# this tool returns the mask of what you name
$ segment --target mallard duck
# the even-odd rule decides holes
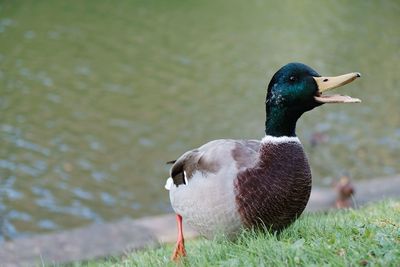
[[[356,72],[334,77],[321,77],[315,70],[301,63],[289,63],[277,71],[273,76],[268,86],[266,98],[266,107],[265,136],[260,140],[236,140],[226,139],[211,141],[198,148],[188,151],[173,162],[165,187],[169,190],[170,201],[175,212],[178,226],[178,239],[172,257],[175,261],[186,254],[182,226],[182,218],[204,237],[211,238],[218,233],[222,233],[229,237],[233,237],[244,227],[264,226],[272,231],[279,231],[291,224],[305,209],[311,190],[311,171],[301,143],[295,133],[296,123],[302,114],[325,103],[354,103],[361,102],[359,99],[341,95],[326,95],[325,91],[344,85],[358,78],[360,74]]]

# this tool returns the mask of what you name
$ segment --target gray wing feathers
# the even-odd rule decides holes
[[[206,175],[208,173],[216,173],[220,168],[229,167],[236,168],[237,171],[254,166],[257,161],[260,145],[260,141],[254,140],[237,140],[223,139],[209,142],[197,149],[192,150],[185,153],[180,157],[176,161],[171,168],[170,173],[173,180],[174,184],[178,186],[187,182],[197,170]]]
[[[261,144],[260,141],[254,140],[239,140],[241,141],[237,141],[237,143],[232,153],[233,158],[239,171],[252,167],[257,163],[259,156],[259,149]]]

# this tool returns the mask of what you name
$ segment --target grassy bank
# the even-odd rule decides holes
[[[192,240],[187,241],[187,251],[189,255],[183,262],[182,266],[320,266],[324,265],[331,266],[400,266],[400,201],[391,200],[371,205],[358,210],[335,211],[323,214],[307,214],[303,216],[290,227],[279,235],[260,232],[246,231],[234,242],[228,241],[221,237],[211,241],[202,239]],[[126,257],[86,263],[77,263],[72,266],[177,266],[169,260],[173,247],[169,245],[165,245],[160,248],[147,250],[130,254]]]

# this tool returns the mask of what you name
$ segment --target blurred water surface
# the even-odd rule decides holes
[[[328,185],[344,172],[356,179],[365,179],[400,172],[400,64],[400,3],[396,1],[355,1],[349,2],[325,1],[317,4],[313,1],[241,1],[2,1],[0,7],[0,237],[6,239],[41,232],[70,228],[90,223],[162,213],[170,211],[168,196],[163,186],[169,170],[164,162],[174,159],[183,152],[215,138],[259,138],[263,136],[265,88],[273,73],[281,66],[294,60],[306,63],[324,75],[336,75],[353,71],[361,72],[363,77],[340,91],[363,100],[360,105],[326,105],[307,114],[299,121],[298,132],[311,162],[315,184]]]

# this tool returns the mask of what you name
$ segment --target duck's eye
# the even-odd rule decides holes
[[[289,80],[292,82],[296,81],[296,77],[294,76],[290,76]]]

